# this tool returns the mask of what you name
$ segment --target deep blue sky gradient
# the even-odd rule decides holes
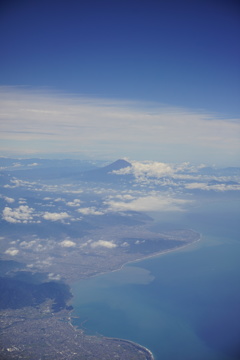
[[[220,115],[234,117],[239,115],[240,53],[240,1],[185,0],[149,1],[100,1],[46,0],[38,1],[29,0],[13,1],[1,1],[0,14],[0,41],[1,45],[0,68],[0,85],[11,85],[49,86],[55,90],[92,96],[134,100],[150,100],[165,104],[217,112]]]

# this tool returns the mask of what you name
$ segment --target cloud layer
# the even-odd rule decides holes
[[[179,162],[185,161],[203,161],[233,163],[237,161],[240,153],[240,126],[237,120],[222,118],[206,112],[172,107],[165,107],[150,103],[144,104],[136,102],[95,99],[53,93],[12,87],[1,87],[0,91],[1,150],[6,153],[16,152],[41,153],[75,152],[92,156],[115,158],[125,156],[132,158],[143,159],[150,158],[156,160]],[[159,168],[158,172],[167,171],[167,169]]]

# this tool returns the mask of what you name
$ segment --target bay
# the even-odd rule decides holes
[[[126,265],[121,270],[77,282],[72,286],[74,313],[78,318],[73,320],[73,324],[84,328],[87,334],[99,334],[110,337],[116,337],[134,341],[150,349],[153,353],[156,360],[199,360],[235,360],[240,359],[240,286],[239,278],[240,272],[240,251],[238,211],[239,204],[234,200],[214,201],[205,203],[190,212],[170,214],[159,214],[154,230],[166,228],[192,228],[202,233],[201,241],[181,250]]]

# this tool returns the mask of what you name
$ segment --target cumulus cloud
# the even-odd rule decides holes
[[[116,248],[117,246],[116,244],[111,241],[102,240],[98,240],[98,241],[93,242],[89,245],[93,248],[100,247],[104,247],[109,249]]]
[[[16,256],[19,252],[19,250],[15,248],[12,247],[12,248],[7,249],[5,252],[5,254],[13,256]]]
[[[80,206],[81,201],[79,199],[75,199],[72,201],[70,201],[65,204],[72,207],[76,207]]]
[[[110,210],[115,212],[124,211],[141,211],[145,212],[160,211],[182,211],[185,204],[189,204],[191,202],[188,200],[181,199],[165,196],[155,196],[151,195],[149,196],[140,197],[130,202],[114,201],[109,201],[105,203],[108,204]]]
[[[10,222],[11,223],[24,223],[31,222],[33,219],[33,213],[34,209],[29,207],[26,205],[22,205],[17,208],[11,209],[13,208],[7,207],[5,207],[3,211],[3,215],[2,218],[6,221]]]
[[[84,207],[86,208],[81,208],[77,209],[78,212],[84,215],[104,215],[104,212],[102,211],[97,210],[95,207]]]
[[[3,198],[7,203],[11,203],[15,202],[15,199],[11,198],[6,196],[0,195],[0,198]]]
[[[66,239],[67,240],[62,240],[64,241],[60,242],[60,246],[63,247],[67,247],[67,248],[71,247],[75,247],[76,245],[76,243],[70,240]]]
[[[112,173],[119,175],[132,174],[139,181],[150,181],[152,177],[157,179],[165,177],[169,177],[177,179],[188,179],[195,178],[200,175],[195,174],[201,168],[205,167],[205,165],[195,166],[192,165],[188,162],[177,164],[172,164],[155,161],[132,161],[127,159],[132,165],[118,170],[114,170]]]
[[[48,279],[52,281],[57,281],[61,280],[61,275],[60,274],[50,273],[48,275]]]
[[[66,219],[70,217],[69,214],[68,214],[65,212],[56,213],[56,212],[53,213],[49,212],[45,212],[43,216],[43,218],[46,220],[53,221],[57,221],[61,220],[59,221]]]
[[[113,173],[121,175],[128,174],[132,174],[137,178],[146,177],[144,176],[151,177],[156,177],[169,176],[173,174],[174,170],[172,166],[166,163],[159,162],[153,161],[146,161],[142,162],[136,161],[132,161],[131,164],[133,166],[126,167],[119,170],[112,171],[114,172]]]

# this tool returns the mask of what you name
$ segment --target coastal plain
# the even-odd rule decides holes
[[[45,359],[114,359],[133,360],[152,359],[151,353],[139,345],[119,339],[111,339],[100,336],[85,336],[84,331],[71,325],[71,293],[68,298],[64,299],[57,311],[52,307],[59,299],[50,300],[46,297],[42,302],[18,308],[19,298],[12,308],[1,309],[1,353],[2,359],[31,359],[41,355]],[[147,229],[149,222],[144,225],[136,226],[103,227],[103,229],[91,230],[88,236],[78,239],[78,248],[67,251],[62,248],[51,252],[51,264],[45,266],[45,272],[58,275],[70,287],[72,282],[102,273],[117,270],[127,263],[181,248],[199,239],[199,234],[191,230],[168,231],[161,234],[154,233]],[[34,261],[34,253],[28,251],[17,258],[20,263],[25,264],[26,268],[19,269],[17,263],[11,276],[24,275],[29,267]],[[104,247],[91,247],[82,249],[81,245],[87,243],[89,239],[96,241],[104,236],[105,241],[114,241],[118,246],[111,249]],[[44,251],[38,261],[42,262],[48,255]],[[128,241],[131,245],[122,247]],[[29,296],[33,296],[30,291]]]

